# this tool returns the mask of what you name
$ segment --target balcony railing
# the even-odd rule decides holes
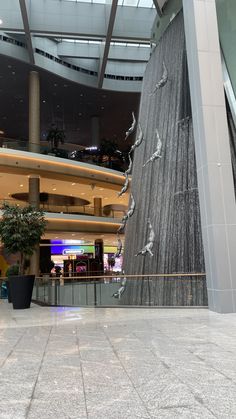
[[[125,161],[117,158],[112,157],[110,160],[108,156],[101,157],[91,153],[82,153],[81,147],[75,144],[73,149],[73,144],[70,143],[70,150],[63,148],[52,149],[46,144],[40,146],[40,154],[54,156],[58,158],[61,158],[90,164],[123,172],[127,169],[128,165]],[[0,147],[10,149],[18,150],[28,152],[28,140],[14,140],[12,139],[0,138]]]
[[[86,206],[88,205],[81,206],[63,205],[63,206],[47,204],[42,202],[39,207],[44,211],[50,213],[57,213],[64,214],[92,216],[118,219],[122,219],[123,215],[124,215],[124,211],[110,209],[108,213],[106,209],[101,209],[100,213],[97,213],[97,207],[96,209],[92,206]],[[2,199],[0,202],[0,210],[4,203],[12,205],[16,205],[22,207],[27,206],[29,203],[21,201],[14,199]]]
[[[36,278],[33,294],[34,301],[51,306],[94,306],[98,307],[121,306],[147,306],[151,307],[160,306],[208,306],[207,298],[206,279],[204,273],[182,273],[180,274],[161,274],[139,275],[105,275],[81,277],[76,276],[72,277],[57,277],[53,278],[48,276],[40,277]]]

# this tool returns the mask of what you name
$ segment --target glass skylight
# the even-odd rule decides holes
[[[153,0],[119,0],[118,3],[119,6],[135,7],[150,8],[154,8]],[[106,0],[63,0],[65,1],[82,2],[92,3],[96,3],[105,4],[106,2]]]

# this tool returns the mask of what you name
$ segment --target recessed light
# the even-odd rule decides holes
[[[56,188],[51,189],[54,191],[56,191]]]
[[[75,233],[72,233],[72,236],[75,236]]]
[[[4,133],[4,131],[2,130],[0,130],[0,135],[3,135]]]
[[[77,184],[73,182],[71,185],[73,186]]]
[[[0,21],[0,25],[3,24],[3,20],[1,18]]]
[[[46,100],[41,101],[44,103],[46,103]]]
[[[81,195],[85,195],[84,191],[83,193],[82,191]]]
[[[105,189],[103,188],[99,188],[100,191],[103,191]]]
[[[56,236],[55,239],[58,239],[58,236]]]
[[[21,184],[20,183],[20,187],[23,187],[25,185]]]
[[[103,199],[107,200],[109,198],[106,197]]]

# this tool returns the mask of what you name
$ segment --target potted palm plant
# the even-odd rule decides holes
[[[59,129],[55,124],[52,124],[50,130],[48,131],[47,138],[47,142],[48,140],[51,144],[51,149],[52,151],[57,150],[58,147],[60,143],[63,144],[66,138],[65,133],[63,129]]]
[[[37,244],[39,244],[41,237],[45,231],[46,223],[43,211],[30,206],[22,208],[15,205],[4,204],[2,208],[2,218],[0,221],[0,238],[6,250],[9,254],[14,254],[19,253],[19,275],[10,275],[9,280],[11,296],[14,309],[22,309],[30,307],[35,275],[25,275],[25,270],[27,265],[26,261],[33,253]]]

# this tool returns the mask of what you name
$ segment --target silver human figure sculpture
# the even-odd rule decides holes
[[[118,241],[117,245],[117,249],[116,253],[115,253],[113,258],[115,259],[120,257],[121,255],[122,249],[123,245],[122,247],[122,242],[118,234],[117,243]]]
[[[148,243],[134,256],[142,255],[146,255],[148,253],[151,255],[149,256],[153,256],[152,249],[154,244],[155,234],[154,230],[153,229],[152,225],[150,221],[150,219],[148,219],[148,226],[150,230],[149,236],[148,239]]]
[[[150,93],[150,96],[154,95],[157,90],[163,87],[164,87],[168,80],[168,73],[164,60],[163,62],[163,73],[161,78],[157,84],[156,84],[154,89],[152,93]]]
[[[132,168],[132,163],[133,163],[131,158],[129,153],[128,155],[129,161],[129,165],[127,170],[125,171],[124,175],[125,177],[125,173],[127,175],[131,174]]]
[[[120,299],[122,294],[124,293],[126,286],[127,279],[124,277],[121,282],[121,285],[117,292],[115,292],[112,296],[112,297]],[[123,273],[124,275],[124,270]]]
[[[125,228],[127,221],[133,214],[135,209],[135,205],[136,205],[132,192],[131,194],[131,203],[129,208],[127,212],[123,217],[122,219],[122,223],[118,230],[117,229],[117,234],[122,233]]]
[[[144,138],[143,135],[142,129],[140,124],[138,124],[139,131],[138,134],[137,139],[133,145],[132,146],[130,150],[129,154],[131,154],[133,150],[139,146],[142,142]]]
[[[124,194],[127,190],[129,185],[129,179],[128,175],[125,174],[127,173],[124,174],[126,178],[125,181],[124,185],[121,190],[118,194],[118,196],[120,196]]]
[[[135,128],[136,124],[136,119],[134,115],[134,112],[132,112],[132,117],[133,119],[132,124],[126,133],[125,140],[127,140],[127,139],[133,132]]]
[[[143,166],[144,168],[148,163],[152,162],[158,158],[161,158],[161,154],[162,142],[159,135],[157,128],[156,131],[157,143],[156,150]]]
[[[127,214],[126,213],[127,218],[131,218],[132,214],[133,215],[135,209],[135,205],[136,205],[132,192],[131,195],[131,203],[129,208]]]

